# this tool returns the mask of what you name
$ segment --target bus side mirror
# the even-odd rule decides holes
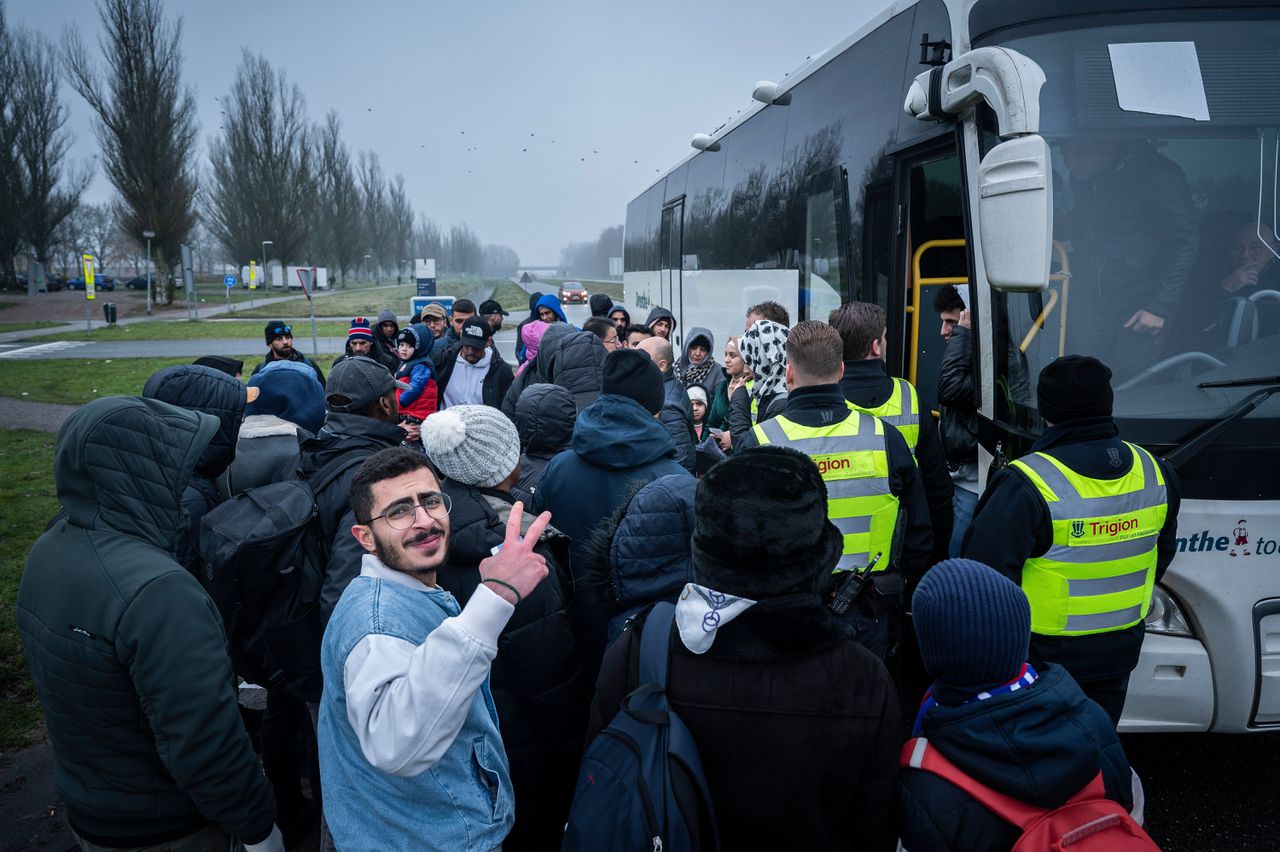
[[[1048,287],[1052,246],[1052,193],[1051,160],[1048,145],[1039,135],[1029,134],[1004,141],[990,150],[979,165],[978,212],[983,261],[988,281],[996,290],[1018,292],[1038,292]]]

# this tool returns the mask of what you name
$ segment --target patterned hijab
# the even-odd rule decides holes
[[[787,327],[769,320],[758,320],[742,336],[738,343],[738,348],[747,367],[755,375],[755,382],[750,391],[751,395],[758,399],[785,391],[786,353],[786,343],[789,331]]]

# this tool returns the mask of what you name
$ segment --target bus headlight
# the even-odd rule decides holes
[[[1187,619],[1175,598],[1159,585],[1153,587],[1151,606],[1145,620],[1145,627],[1148,632],[1173,636],[1190,637],[1194,635]]]

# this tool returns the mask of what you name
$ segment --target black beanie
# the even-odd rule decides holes
[[[290,326],[282,320],[272,320],[265,325],[264,332],[265,342],[269,345],[274,339],[290,332]]]
[[[760,600],[790,594],[816,591],[839,560],[844,538],[828,519],[826,486],[811,458],[787,447],[766,446],[746,450],[712,467],[696,487],[695,504],[698,508],[692,540],[693,573],[698,583],[724,593]]]
[[[602,384],[602,393],[618,395],[630,398],[641,404],[650,414],[656,414],[661,410],[664,399],[663,377],[658,367],[645,353],[635,350],[615,350],[607,355],[603,362],[601,378]]]
[[[1045,420],[1054,424],[1081,419],[1111,416],[1113,408],[1113,393],[1110,383],[1112,371],[1093,356],[1069,355],[1052,361],[1041,370],[1037,388],[1037,398],[1040,415]]]
[[[926,669],[935,680],[934,696],[941,704],[956,704],[979,693],[1016,679],[1026,661],[1030,637],[1030,606],[1025,593],[1008,578],[980,562],[956,558],[940,562],[925,573],[912,598],[912,615],[921,656]]]

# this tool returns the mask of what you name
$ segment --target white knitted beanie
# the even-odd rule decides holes
[[[422,444],[430,460],[446,477],[459,483],[482,487],[495,487],[506,479],[518,465],[520,441],[515,425],[498,409],[483,405],[460,405],[432,414],[421,425]]]

